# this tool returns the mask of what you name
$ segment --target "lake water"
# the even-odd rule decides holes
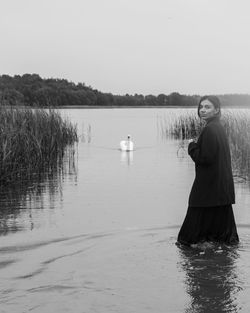
[[[194,165],[187,155],[186,146],[180,147],[180,141],[162,138],[160,122],[184,111],[180,109],[66,109],[61,113],[79,126],[80,139],[74,161],[65,161],[65,168],[55,175],[49,174],[42,180],[31,182],[26,188],[19,186],[1,193],[0,228],[0,312],[34,312],[115,313],[208,312],[250,312],[249,290],[250,286],[250,185],[236,179],[236,203],[234,210],[241,245],[234,247],[216,247],[204,251],[179,248],[175,245],[178,232],[186,212],[188,195],[194,178]],[[119,142],[126,138],[129,133],[135,145],[135,151],[128,153],[119,152]]]

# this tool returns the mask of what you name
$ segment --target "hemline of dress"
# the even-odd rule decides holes
[[[232,205],[230,204],[228,205],[219,206],[213,207],[195,207],[189,206],[183,223],[179,232],[177,242],[181,244],[190,246],[190,245],[199,243],[204,242],[211,242],[224,243],[230,245],[238,244],[239,240],[235,220],[233,212]]]

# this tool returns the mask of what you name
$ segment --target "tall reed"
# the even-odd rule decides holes
[[[249,180],[250,180],[250,112],[247,110],[242,110],[237,112],[233,112],[229,111],[225,113],[222,120],[223,124],[228,136],[230,144],[233,164],[234,171],[236,176]]]
[[[245,179],[250,180],[250,110],[226,110],[222,112],[221,124],[222,123],[228,136],[230,145],[234,175]],[[195,112],[186,111],[178,116],[176,116],[172,119],[165,120],[165,126],[163,122],[161,131],[165,136],[183,140],[198,137],[205,124],[200,120]]]
[[[76,126],[71,124],[68,120],[63,119],[59,113],[55,110],[33,109],[20,109],[0,107],[0,184],[1,186],[7,183],[11,183],[17,180],[30,178],[31,176],[51,167],[58,166],[63,157],[66,146],[71,145],[78,141]]]

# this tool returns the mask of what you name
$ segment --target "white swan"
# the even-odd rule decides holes
[[[124,140],[120,142],[120,150],[123,151],[133,151],[134,149],[134,143],[131,141],[130,136],[129,134],[127,137],[127,140]]]

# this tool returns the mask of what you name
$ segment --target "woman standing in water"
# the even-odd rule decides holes
[[[193,139],[189,144],[188,152],[195,164],[195,178],[188,201],[188,208],[185,219],[178,235],[178,242],[189,246],[205,242],[214,242],[230,244],[238,243],[239,240],[236,227],[232,206],[235,202],[234,184],[232,174],[230,150],[227,137],[224,129],[220,122],[221,111],[220,108],[220,102],[218,98],[214,96],[205,96],[200,99],[198,107],[198,116],[207,122],[196,143]]]

